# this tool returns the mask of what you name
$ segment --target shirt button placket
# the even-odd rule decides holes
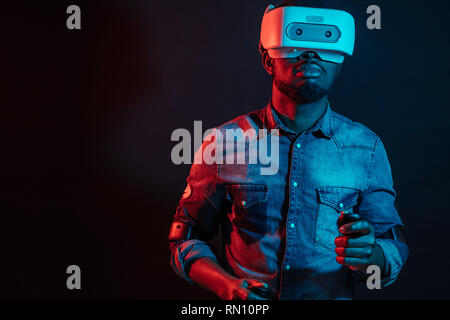
[[[289,210],[286,225],[287,228],[286,233],[286,249],[284,261],[284,269],[282,273],[282,290],[281,295],[285,290],[290,277],[286,274],[283,273],[292,270],[292,262],[295,258],[295,254],[297,239],[296,221],[300,212],[298,212],[300,205],[299,200],[301,191],[299,177],[301,177],[300,169],[301,171],[301,150],[302,146],[300,142],[295,142],[292,152],[291,168],[290,173],[290,193],[289,197],[290,199]]]

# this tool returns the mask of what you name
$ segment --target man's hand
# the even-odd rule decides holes
[[[269,300],[262,297],[251,291],[251,288],[260,288],[267,289],[269,288],[267,284],[263,282],[257,280],[247,279],[238,279],[228,282],[227,287],[224,291],[222,298],[224,300]]]
[[[261,281],[249,279],[239,279],[231,275],[220,266],[217,261],[206,257],[195,260],[190,267],[189,276],[194,282],[210,291],[214,293],[223,300],[267,300],[251,290],[258,291],[254,288],[260,288],[263,292],[267,292],[271,293],[267,284]]]
[[[343,236],[340,236],[335,239],[335,243],[336,247],[335,251],[337,255],[336,260],[339,263],[347,266],[353,270],[365,273],[368,266],[373,265],[378,265],[383,272],[384,266],[384,255],[380,246],[376,244],[375,231],[373,227],[369,222],[362,220],[341,226],[340,231]]]

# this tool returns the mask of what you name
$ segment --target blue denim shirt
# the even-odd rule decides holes
[[[193,164],[187,181],[188,186],[177,209],[174,220],[190,224],[203,234],[204,238],[178,241],[172,244],[171,265],[177,274],[189,281],[188,268],[193,261],[201,257],[216,259],[216,250],[205,240],[216,233],[221,225],[224,246],[222,257],[218,260],[227,271],[236,277],[258,279],[267,282],[274,293],[281,299],[351,299],[356,274],[347,267],[337,263],[334,240],[339,234],[336,223],[341,211],[355,212],[374,226],[377,237],[402,222],[394,206],[395,194],[389,162],[382,142],[378,136],[364,126],[332,111],[329,105],[324,114],[314,126],[302,134],[298,134],[284,126],[270,104],[265,108],[237,118],[217,128],[223,133],[227,129],[267,129],[279,134],[279,169],[274,175],[262,175],[260,170],[261,164]],[[385,287],[395,281],[408,255],[408,248],[405,243],[394,240],[377,238],[377,242],[383,249],[386,267],[381,283]]]

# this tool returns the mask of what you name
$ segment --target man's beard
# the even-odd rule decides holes
[[[308,80],[303,84],[299,88],[298,86],[294,86],[286,82],[281,80],[275,76],[274,78],[274,82],[276,86],[281,92],[287,96],[297,104],[301,104],[313,102],[317,101],[325,96],[329,93],[329,90],[325,89],[316,83],[312,83]]]

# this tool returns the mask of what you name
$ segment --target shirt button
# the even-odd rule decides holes
[[[293,182],[293,186],[296,187],[298,186],[298,183],[297,182]]]
[[[243,204],[241,205],[245,207],[247,203],[245,202],[247,201],[242,201],[241,203]]]
[[[291,228],[295,228],[295,224],[293,223],[291,223],[290,226]]]
[[[288,263],[285,267],[286,270],[290,270],[291,267]]]
[[[299,143],[297,143],[296,146],[297,148],[301,148],[301,144]]]

